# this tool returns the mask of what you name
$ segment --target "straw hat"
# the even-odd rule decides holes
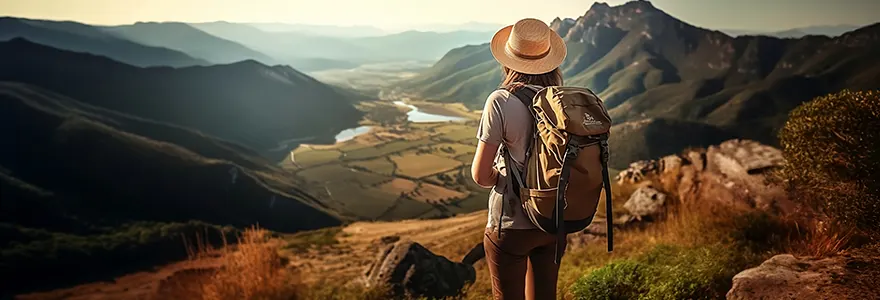
[[[549,72],[561,65],[567,55],[564,41],[556,32],[552,30],[541,20],[527,18],[519,21],[514,24],[503,28],[495,34],[490,44],[491,51],[495,59],[501,64],[513,70],[527,74],[541,74]]]

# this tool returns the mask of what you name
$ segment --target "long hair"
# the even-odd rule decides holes
[[[523,85],[536,85],[544,87],[551,86],[559,86],[563,85],[563,78],[560,69],[558,68],[546,73],[534,75],[521,73],[502,65],[502,73],[503,79],[500,87],[510,87],[512,91],[519,88]]]

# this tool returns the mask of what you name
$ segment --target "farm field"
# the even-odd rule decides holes
[[[347,214],[366,220],[395,220],[415,218],[436,218],[471,212],[485,208],[487,191],[469,183],[469,170],[475,147],[477,114],[472,112],[465,121],[420,123],[402,121],[396,118],[369,122],[373,128],[369,132],[332,145],[303,145],[291,152],[290,158],[280,165],[294,172],[305,184],[310,193],[324,199]],[[362,105],[365,108],[390,109],[385,104]],[[447,110],[462,111],[457,107],[451,107]],[[442,111],[443,107],[431,107]]]

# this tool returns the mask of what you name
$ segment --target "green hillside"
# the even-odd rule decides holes
[[[279,142],[297,138],[308,138],[317,142],[332,141],[332,137],[340,130],[356,126],[362,115],[351,103],[354,95],[323,84],[289,67],[269,67],[251,60],[233,64],[205,67],[173,68],[138,68],[93,55],[68,52],[32,43],[22,39],[0,43],[0,80],[29,83],[72,97],[93,105],[136,116],[195,129],[207,134],[246,145],[271,158],[283,158],[289,149],[271,150],[278,148]],[[328,112],[332,112],[333,118],[328,118]]]
[[[302,182],[244,147],[177,126],[134,117],[83,103],[32,85],[2,82],[0,86],[0,134],[13,142],[0,149],[0,196],[3,200],[0,212],[0,235],[3,239],[0,255],[0,271],[8,287],[20,291],[92,280],[103,280],[107,276],[184,258],[186,254],[181,234],[194,239],[196,234],[213,236],[213,242],[220,242],[218,235],[220,226],[244,227],[256,224],[271,230],[290,232],[338,225],[349,218],[334,212],[332,203],[322,203],[299,189]],[[88,276],[81,276],[83,268],[89,268]]]

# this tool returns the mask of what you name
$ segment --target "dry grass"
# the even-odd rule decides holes
[[[283,261],[278,253],[280,246],[275,240],[270,239],[269,232],[263,229],[254,227],[246,230],[239,238],[238,244],[235,250],[230,247],[225,247],[222,254],[223,267],[211,275],[210,279],[201,286],[201,298],[207,300],[244,299],[298,299],[297,295],[300,290],[298,274],[283,265]]]
[[[851,227],[844,226],[836,224],[831,224],[824,222],[801,222],[801,224],[805,223],[809,226],[799,226],[799,231],[788,248],[788,252],[798,255],[818,257],[828,257],[837,254],[851,247],[851,242],[856,235],[857,231]]]

